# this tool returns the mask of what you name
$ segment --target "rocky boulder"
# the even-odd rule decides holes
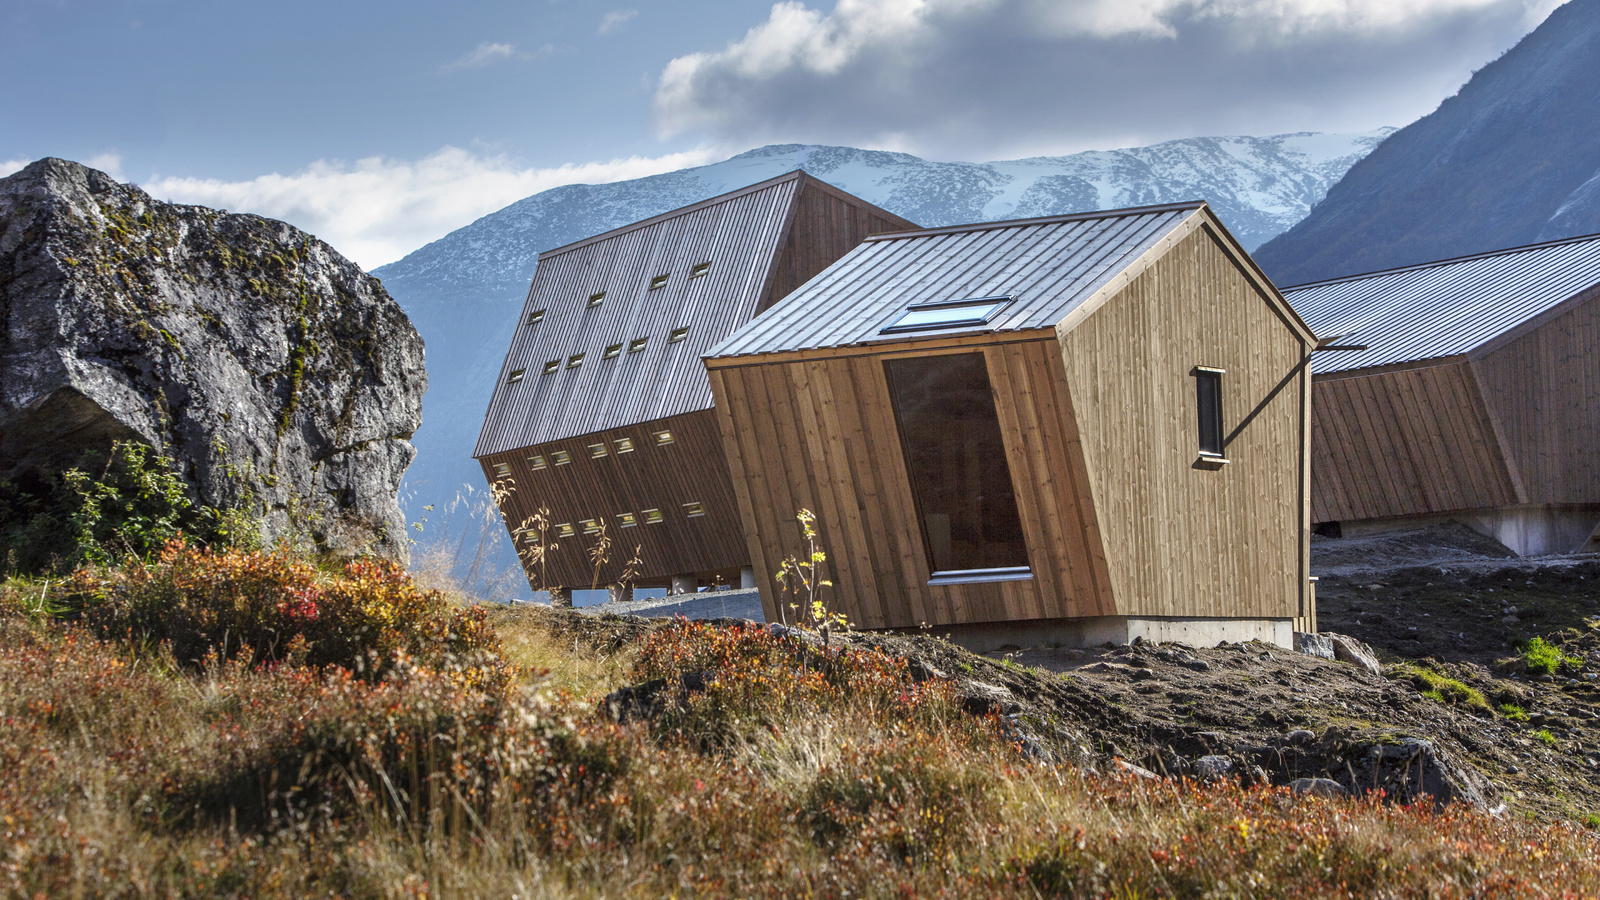
[[[139,189],[68,160],[43,159],[0,181],[0,478],[13,478],[27,470],[58,470],[117,440],[138,439],[172,458],[200,503],[258,511],[266,540],[294,539],[337,554],[369,552],[405,559],[405,524],[396,497],[402,474],[415,455],[409,439],[420,423],[420,401],[426,386],[421,338],[379,282],[317,239],[277,220],[157,201]]]

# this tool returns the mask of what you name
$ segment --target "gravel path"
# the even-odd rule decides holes
[[[720,618],[748,619],[757,622],[765,622],[758,589],[741,589],[676,595],[653,599],[601,604],[575,608],[576,612],[595,616],[609,614],[656,618],[681,615],[690,620]]]

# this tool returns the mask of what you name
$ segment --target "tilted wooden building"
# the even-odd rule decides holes
[[[785,557],[805,550],[793,515],[802,507],[816,512],[839,607],[860,627],[933,627],[979,646],[1042,639],[1087,643],[1143,637],[1200,643],[1257,638],[1288,644],[1295,618],[1311,619],[1308,565],[1310,331],[1204,204],[1187,204],[876,235],[717,347],[706,358],[728,461],[769,619],[780,615],[773,575]]]
[[[1454,519],[1493,536],[1521,555],[1597,549],[1596,529],[1600,524],[1600,468],[1595,465],[1600,426],[1600,234],[1292,287],[1284,293],[1320,335],[1344,335],[1341,341],[1367,350],[1319,356],[1313,391],[1313,518],[1322,530],[1347,534]]]
[[[638,547],[637,585],[688,588],[700,582],[738,580],[748,555],[700,355],[873,233],[917,226],[799,171],[542,253],[474,453],[490,483],[506,495],[501,508],[534,589],[584,587],[615,582]],[[604,529],[614,548],[597,571],[588,553]],[[540,510],[549,510],[545,532],[529,529]],[[528,551],[536,545],[553,546],[540,560]]]

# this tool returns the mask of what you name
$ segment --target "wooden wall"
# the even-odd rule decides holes
[[[514,488],[501,508],[507,528],[513,530],[542,507],[550,508],[553,523],[572,523],[579,529],[577,537],[557,540],[560,549],[548,554],[543,583],[537,569],[524,563],[531,586],[590,587],[595,569],[586,552],[595,539],[582,533],[582,519],[603,519],[614,542],[611,562],[600,568],[599,584],[614,582],[637,545],[642,559],[641,580],[657,580],[680,574],[735,569],[748,563],[744,537],[714,411],[707,410],[485,457],[480,460],[488,482]],[[556,448],[571,454],[570,464],[533,470],[527,458],[538,453],[550,461]],[[641,511],[659,507],[666,517],[662,524],[645,524]],[[587,445],[604,441],[611,450],[605,458],[591,459]],[[632,453],[616,454],[614,440],[620,437],[632,438],[636,448]],[[682,504],[700,501],[707,515],[688,519]],[[670,428],[674,443],[657,447],[651,432]],[[640,518],[638,526],[621,528],[616,514],[630,511]],[[495,469],[498,464],[508,465],[511,474],[501,477]]]
[[[818,514],[822,546],[830,555],[828,570],[845,613],[860,627],[905,627],[1101,615],[1112,613],[1107,571],[1059,355],[1050,331],[1026,341],[996,342],[936,350],[895,347],[844,351],[829,359],[716,366],[709,372],[735,490],[747,527],[748,549],[773,620],[774,574],[785,556],[805,553],[794,512],[805,507]],[[929,586],[930,570],[894,418],[882,362],[894,356],[976,351],[985,354],[1034,575],[1033,580],[982,584]]]
[[[803,178],[795,205],[788,234],[774,263],[767,292],[758,302],[756,314],[763,312],[853,249],[870,234],[913,230],[920,227],[811,178]]]
[[[1600,323],[1600,289],[1581,297],[1563,312],[1500,345],[1487,347],[1484,354],[1474,353],[1472,365],[1481,382],[1489,410],[1502,435],[1525,492],[1525,502],[1539,504],[1600,504],[1600,466],[1596,466],[1596,452],[1600,445]]]
[[[1305,454],[1309,371],[1301,364],[1312,348],[1283,315],[1265,287],[1206,225],[1190,233],[1103,305],[1060,335],[1060,347],[1119,613],[1144,615],[1292,617],[1307,605],[1308,525],[1305,513]],[[1223,368],[1225,453],[1232,462],[1216,470],[1198,468],[1196,386],[1192,371],[1196,365]]]
[[[1399,368],[1368,374],[1337,373],[1316,378],[1313,390],[1313,520],[1322,522],[1432,514],[1517,504],[1517,493],[1513,471],[1502,451],[1492,419],[1469,362],[1457,358],[1445,364]]]

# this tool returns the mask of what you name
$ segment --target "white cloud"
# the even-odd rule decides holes
[[[461,57],[441,67],[443,71],[452,71],[461,69],[482,67],[499,61],[513,58],[516,54],[514,46],[506,43],[482,42],[477,48]]]
[[[599,35],[607,35],[634,18],[638,14],[636,9],[619,9],[607,13],[602,19],[598,29]]]
[[[1005,152],[984,136],[1006,135],[1015,147],[1074,130],[1084,146],[1099,146],[1116,137],[1150,139],[1255,129],[1296,130],[1307,109],[1368,109],[1361,121],[1312,121],[1310,127],[1359,129],[1422,113],[1549,11],[1556,0],[838,0],[828,13],[795,0],[773,4],[767,18],[719,51],[680,55],[664,67],[653,101],[655,127],[664,136],[696,132],[726,141],[793,140],[900,146],[943,155]],[[1251,115],[1209,115],[1230,108],[1255,107]]]
[[[85,165],[104,172],[114,178],[120,180],[124,180],[122,169],[123,159],[122,155],[112,150],[89,157],[83,161]]]
[[[482,155],[448,146],[422,160],[410,161],[374,157],[351,162],[320,160],[291,175],[269,174],[245,181],[156,176],[141,184],[150,194],[164,199],[254,213],[286,221],[318,236],[368,270],[392,261],[432,240],[533,193],[570,183],[600,183],[630,179],[706,163],[718,158],[715,150],[703,149],[650,158],[638,156],[548,168],[523,168],[503,157]]]
[[[0,177],[4,177],[19,171],[33,161],[29,159],[11,159],[9,160],[0,160]]]

